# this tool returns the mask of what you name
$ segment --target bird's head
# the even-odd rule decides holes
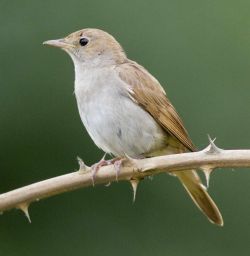
[[[99,67],[118,64],[122,63],[126,60],[126,56],[120,44],[116,41],[114,37],[107,33],[99,29],[93,29],[87,28],[74,32],[70,34],[64,38],[53,40],[45,41],[43,44],[52,46],[60,48],[67,52],[71,57],[75,65],[82,65],[85,67]]]

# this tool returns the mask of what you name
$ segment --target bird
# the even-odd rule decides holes
[[[128,156],[134,158],[143,158],[197,151],[182,121],[174,107],[171,103],[159,81],[145,68],[136,62],[128,58],[120,43],[109,33],[97,28],[84,28],[59,39],[45,41],[43,44],[60,48],[70,56],[74,65],[75,75],[74,90],[80,117],[88,133],[96,145],[105,152],[119,158]],[[184,170],[171,173],[178,178],[196,205],[212,223],[223,226],[223,218],[218,208],[208,193],[196,170]]]

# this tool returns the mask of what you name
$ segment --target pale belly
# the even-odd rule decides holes
[[[104,92],[99,89],[99,93],[94,94],[83,97],[78,94],[77,99],[78,107],[81,119],[86,129],[96,145],[104,151],[112,154],[116,156],[122,156],[127,155],[133,157],[137,157],[162,148],[166,145],[167,139],[167,135],[151,116],[129,98],[119,92]]]

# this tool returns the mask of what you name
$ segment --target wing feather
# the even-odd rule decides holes
[[[168,99],[164,90],[158,81],[145,69],[134,61],[129,61],[119,66],[118,65],[117,70],[120,78],[127,84],[130,97],[139,105],[145,109],[159,124],[164,130],[177,138],[187,149],[191,151],[195,151],[195,147],[192,142],[184,126],[182,121],[177,113],[175,109]]]

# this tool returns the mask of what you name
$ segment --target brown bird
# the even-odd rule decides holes
[[[86,129],[96,145],[104,151],[118,157],[128,156],[133,157],[148,157],[194,151],[196,150],[179,116],[167,97],[165,91],[156,78],[151,75],[145,68],[128,58],[120,44],[109,34],[101,30],[88,28],[73,33],[62,39],[46,41],[45,44],[61,48],[69,54],[73,61],[75,69],[75,93],[81,119]],[[208,218],[211,222],[223,226],[223,219],[217,207],[207,192],[195,170],[177,171],[173,174],[179,179],[190,196],[197,206]]]

